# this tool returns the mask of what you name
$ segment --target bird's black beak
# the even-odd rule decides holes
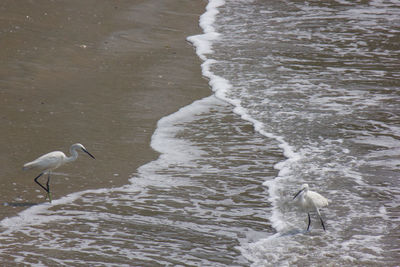
[[[303,192],[304,189],[302,189],[296,193],[293,198],[293,200],[302,192]]]
[[[86,153],[91,157],[94,159],[96,158],[89,152],[85,149],[82,148],[82,150]]]

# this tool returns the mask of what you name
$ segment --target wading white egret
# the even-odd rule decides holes
[[[300,204],[303,209],[307,212],[308,216],[308,222],[307,231],[309,230],[310,224],[311,223],[310,214],[311,211],[316,211],[320,219],[322,226],[325,232],[325,226],[319,210],[319,208],[321,208],[327,206],[329,200],[324,197],[318,193],[315,192],[310,190],[308,184],[303,184],[300,191],[293,196],[293,201],[298,195],[300,198]]]
[[[42,172],[33,180],[47,192],[47,196],[50,203],[52,200],[49,185],[51,171],[65,164],[66,163],[71,162],[76,160],[78,156],[77,150],[79,149],[86,153],[95,160],[95,158],[92,154],[88,152],[82,144],[77,143],[70,146],[70,152],[71,156],[67,157],[63,152],[59,151],[54,151],[41,156],[33,161],[27,163],[23,165],[23,170],[34,169],[38,169]],[[48,174],[48,178],[47,180],[46,187],[41,184],[38,180],[43,174]]]

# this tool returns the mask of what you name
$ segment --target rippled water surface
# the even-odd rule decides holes
[[[225,2],[216,0],[210,2],[207,13],[200,20],[207,36],[190,39],[197,46],[199,55],[205,62],[202,67],[215,95],[196,102],[161,120],[153,137],[152,146],[161,153],[160,158],[141,167],[126,187],[80,192],[55,201],[51,206],[47,204],[31,207],[16,217],[2,220],[1,247],[1,262],[50,265],[149,266],[165,265],[206,266],[278,266],[331,264],[335,266],[395,266],[399,261],[400,166],[400,1],[266,1],[234,0]],[[312,214],[311,232],[305,232],[308,216],[296,207],[293,196],[304,182],[330,200],[329,207],[321,210],[328,230],[324,232],[316,215]]]

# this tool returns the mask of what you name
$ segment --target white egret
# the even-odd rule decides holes
[[[34,169],[38,169],[42,172],[33,180],[46,191],[50,202],[52,201],[49,185],[51,171],[65,164],[66,163],[71,162],[76,160],[78,156],[77,150],[79,149],[86,153],[95,160],[95,158],[92,154],[88,152],[82,144],[77,143],[70,146],[70,152],[71,156],[67,157],[63,152],[59,151],[54,151],[41,156],[33,161],[27,163],[23,165],[23,170]],[[46,173],[48,174],[48,179],[46,185],[46,187],[41,184],[38,180],[41,176]]]
[[[324,197],[318,193],[315,192],[310,190],[308,184],[303,184],[300,191],[293,197],[293,201],[297,196],[300,196],[300,204],[303,209],[307,212],[308,216],[308,221],[307,232],[309,229],[311,221],[310,216],[310,211],[316,211],[320,219],[322,226],[325,232],[325,227],[319,209],[328,205],[329,200]]]

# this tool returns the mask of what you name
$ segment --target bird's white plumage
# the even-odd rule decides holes
[[[24,164],[23,168],[24,170],[33,169],[38,169],[42,172],[33,180],[47,192],[50,203],[51,201],[51,195],[49,186],[50,178],[50,173],[55,169],[69,162],[73,161],[77,159],[78,155],[77,149],[79,149],[86,153],[95,160],[95,157],[88,152],[82,144],[76,143],[71,146],[70,149],[71,156],[67,157],[63,152],[59,151],[54,151],[41,156],[33,161]],[[46,187],[37,180],[41,177],[44,173],[48,173],[48,178],[47,182]]]
[[[71,146],[70,149],[71,156],[67,157],[64,153],[60,151],[56,151],[50,152],[28,163],[24,164],[24,170],[29,169],[38,169],[42,170],[46,172],[51,171],[55,169],[68,162],[76,160],[78,156],[77,149],[80,149],[86,153],[93,158],[94,158],[85,148],[82,144],[76,143]]]
[[[329,202],[328,199],[327,199],[318,193],[310,190],[309,191],[307,183],[302,186],[302,190],[303,190],[300,194],[300,202],[303,209],[308,212],[311,211],[327,206]]]
[[[321,221],[321,223],[325,231],[325,228],[319,209],[324,207],[328,205],[329,204],[329,200],[318,193],[310,190],[308,184],[303,184],[300,191],[295,195],[293,199],[295,199],[298,195],[299,197],[299,201],[300,205],[308,215],[309,221],[307,229],[308,231],[310,224],[310,217],[309,212],[314,211],[316,211]]]
[[[327,199],[318,193],[317,193],[313,191],[308,191],[308,192],[304,194],[304,198],[310,203],[314,204],[316,206],[314,207],[321,208],[327,206],[329,203],[328,199]]]
[[[67,157],[66,156],[63,152],[59,151],[54,151],[41,156],[33,161],[24,164],[24,170],[31,169],[37,169],[50,171],[55,169],[61,166],[64,162]]]

